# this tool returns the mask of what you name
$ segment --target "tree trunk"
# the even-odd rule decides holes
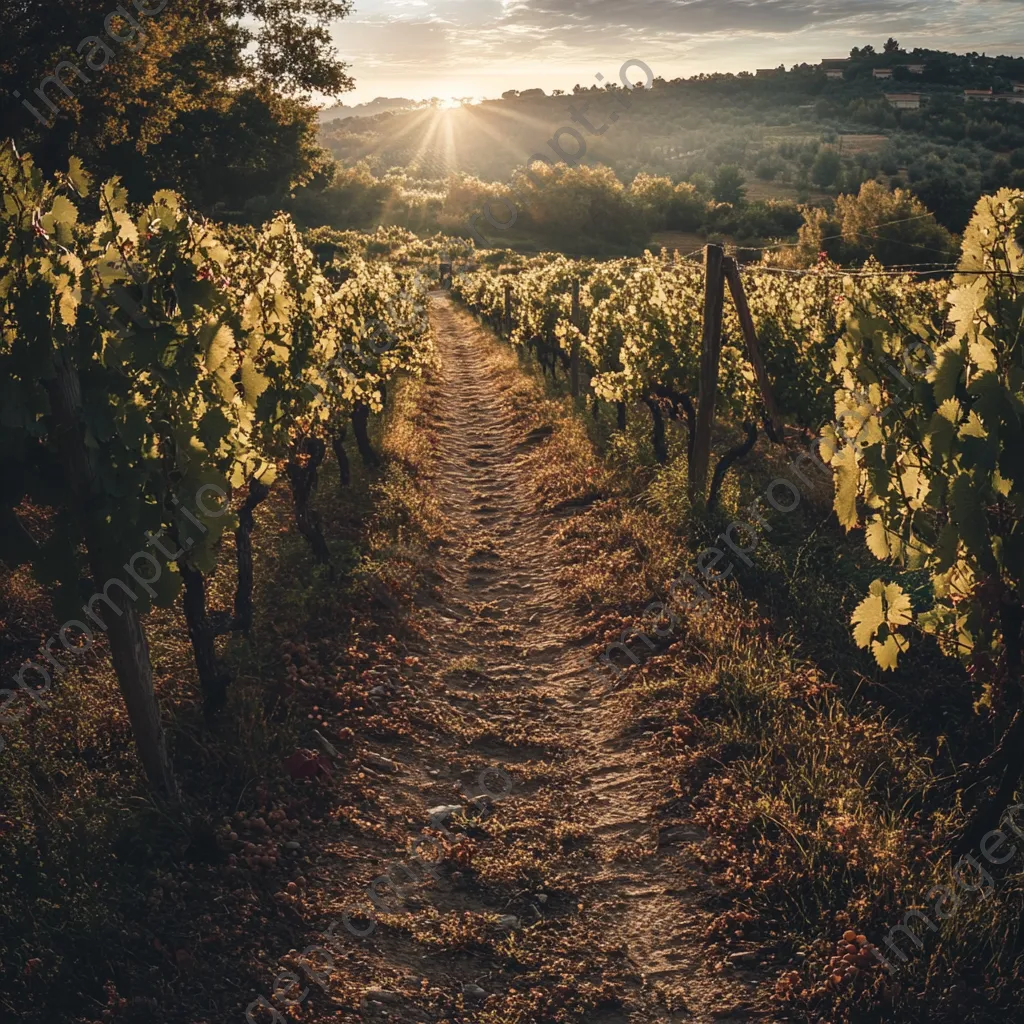
[[[660,404],[656,399],[646,398],[644,400],[652,415],[653,425],[652,438],[655,456],[659,464],[664,465],[668,462],[668,452],[664,419]]]
[[[248,494],[238,513],[239,523],[236,533],[236,552],[237,578],[234,605],[234,619],[230,629],[242,631],[247,637],[252,626],[253,610],[253,559],[251,535],[254,525],[254,509],[269,496],[270,488],[256,479],[251,479],[249,483]]]
[[[183,607],[207,714],[212,714],[222,709],[226,702],[230,675],[222,666],[216,654],[215,641],[217,630],[207,613],[206,602],[206,583],[201,572],[180,558],[178,565],[184,582]]]
[[[343,492],[351,484],[351,474],[350,465],[344,445],[347,432],[345,425],[340,425],[331,433],[331,442],[338,466],[339,474],[339,490]]]
[[[148,645],[143,624],[134,603],[137,598],[113,586],[108,592],[115,609],[107,613],[106,629],[114,668],[125,703],[139,756],[151,785],[171,798],[176,798],[178,793],[167,752],[165,736],[155,695]],[[104,587],[107,581],[120,579],[124,569],[103,553],[108,550],[103,537],[102,488],[94,451],[85,444],[80,378],[68,352],[58,344],[54,357],[55,382],[50,390],[57,427],[57,438],[75,506],[71,512],[78,517],[88,554],[91,571],[97,586]]]
[[[687,457],[692,457],[695,432],[695,411],[689,395],[677,392],[667,386],[659,385],[652,390],[645,402],[651,410],[654,421],[654,440],[655,452],[659,462],[663,465],[667,460],[667,447],[665,441],[665,428],[663,420],[666,416],[676,422],[685,417],[687,429]]]
[[[368,431],[368,421],[370,413],[370,407],[360,402],[353,410],[351,415],[357,447],[361,458],[365,466],[369,468],[377,468],[380,464],[380,458],[374,450],[370,441]]]
[[[571,346],[569,370],[570,376],[570,386],[572,397],[577,398],[580,394],[580,340],[574,340]],[[571,288],[571,321],[574,327],[579,328],[581,318],[580,311],[580,283],[579,279],[574,279]]]
[[[721,354],[724,299],[724,282],[723,271],[724,249],[719,245],[708,244],[705,248],[705,287],[701,358],[699,376],[698,402],[693,449],[688,468],[688,483],[691,499],[695,505],[703,504],[705,497]]]
[[[783,424],[764,362],[760,344],[743,285],[736,259],[732,257],[726,257],[722,264],[726,279],[733,297],[746,345],[748,358],[754,369],[765,407],[764,427],[771,443],[782,443]]]
[[[687,448],[688,460],[692,459],[694,446],[696,429],[695,420],[695,410],[691,399],[689,395],[684,394],[680,396],[680,405],[684,412],[688,433]]]
[[[674,420],[685,419],[688,434],[687,445],[688,458],[692,458],[695,433],[695,410],[690,396],[685,393],[679,393],[666,386],[657,386],[653,392],[654,396],[669,401],[669,415]]]
[[[182,558],[177,563],[184,585],[182,602],[207,714],[211,715],[225,707],[231,677],[216,654],[216,637],[238,630],[248,636],[253,619],[253,561],[251,535],[254,525],[254,510],[269,494],[269,487],[252,478],[249,484],[248,493],[238,512],[239,524],[235,534],[237,574],[233,617],[224,611],[208,612],[206,597],[206,581],[201,572]]]
[[[115,673],[125,702],[137,749],[150,783],[171,798],[177,799],[178,793],[167,752],[165,735],[155,694],[147,639],[142,621],[134,605],[127,603],[127,596],[118,591],[114,601],[124,614],[107,622],[107,631]],[[93,567],[94,578],[102,578],[103,574]]]
[[[617,420],[617,424],[619,431],[626,430],[627,420],[626,406],[624,402],[616,402]]]
[[[744,457],[752,450],[757,440],[758,434],[757,427],[752,423],[748,422],[743,425],[747,435],[745,441],[726,452],[719,461],[714,471],[707,503],[707,507],[709,511],[715,507],[721,486],[728,471],[735,462]]]
[[[292,491],[298,529],[307,540],[317,563],[326,565],[330,560],[330,553],[322,531],[319,517],[312,505],[311,498],[317,486],[318,469],[324,457],[325,446],[321,438],[307,437],[298,443],[287,468]],[[305,462],[300,461],[305,454]]]

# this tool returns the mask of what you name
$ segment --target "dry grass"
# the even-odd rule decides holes
[[[751,177],[744,186],[747,200],[751,202],[758,201],[781,200],[793,202],[806,202],[812,205],[828,205],[833,199],[826,193],[818,189],[811,189],[806,193],[806,197],[801,200],[799,191],[796,186],[775,182],[765,182]]]
[[[877,134],[845,134],[840,137],[842,153],[846,155],[875,154],[881,152],[889,141],[889,136]]]
[[[709,609],[686,615],[651,655],[637,642],[642,664],[624,676],[632,716],[623,734],[646,736],[637,749],[664,781],[665,800],[650,811],[663,828],[705,829],[708,839],[690,843],[690,855],[707,873],[719,897],[720,916],[706,937],[718,949],[754,948],[776,971],[778,1006],[796,1020],[863,1023],[1000,1020],[1024,995],[1024,946],[1020,932],[1024,899],[1024,867],[1019,856],[994,873],[997,889],[989,900],[967,897],[935,935],[914,921],[923,951],[902,935],[898,944],[910,954],[905,965],[884,948],[901,969],[894,980],[865,949],[882,941],[910,908],[923,908],[936,920],[928,894],[936,884],[960,892],[951,875],[945,843],[963,817],[948,777],[957,763],[985,753],[986,731],[971,711],[970,687],[958,669],[931,650],[887,679],[852,645],[847,624],[852,606],[878,568],[856,537],[846,538],[834,524],[828,483],[803,489],[801,508],[790,515],[771,514],[773,532],[762,540],[750,567],[718,587]],[[695,554],[787,468],[790,457],[761,448],[726,480],[720,515],[712,522],[694,517],[686,493],[684,438],[674,425],[669,433],[673,460],[661,469],[653,463],[646,412],[632,408],[626,433],[615,433],[605,411],[597,423],[587,420],[592,441],[567,428],[558,434],[575,453],[559,455],[558,465],[585,465],[595,443],[605,450],[604,477],[609,499],[574,517],[563,530],[565,591],[602,647],[633,627],[655,635],[640,613],[679,571],[694,571]],[[866,938],[851,967],[845,960],[849,932]]]
[[[702,249],[707,240],[702,236],[692,232],[674,231],[663,231],[652,234],[651,239],[652,243],[662,246],[668,249],[677,249],[681,256]]]

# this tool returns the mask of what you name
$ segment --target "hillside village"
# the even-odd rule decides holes
[[[787,70],[785,65],[730,74],[699,74],[686,78],[654,78],[653,89],[691,83],[735,80],[741,82],[754,78],[764,83],[774,80],[780,84],[787,82],[805,88],[816,81],[827,88],[827,83],[844,83],[836,87],[861,91],[879,84],[878,95],[883,96],[894,110],[919,110],[934,95],[957,96],[968,102],[1024,104],[1024,58],[969,53],[962,55],[919,48],[908,51],[901,48],[897,40],[890,38],[879,53],[870,45],[853,48],[850,55],[843,57],[823,57],[818,64],[795,64]],[[440,100],[378,99],[349,108],[340,103],[321,111],[322,123],[439,104]],[[500,100],[534,102],[566,95],[566,90],[533,87],[521,90],[511,89],[501,92]],[[575,85],[571,94],[600,91],[600,85]],[[907,89],[886,91],[884,82],[891,86],[906,85]],[[499,101],[483,100],[484,104]]]
[[[814,76],[827,82],[843,82],[853,86],[875,83],[913,84],[917,90],[881,92],[893,109],[916,110],[928,102],[929,94],[947,94],[959,87],[965,102],[974,102],[1024,104],[1024,58],[990,58],[983,54],[958,55],[919,49],[909,52],[902,50],[896,40],[890,38],[880,54],[871,45],[855,49],[847,57],[823,58],[818,65],[798,64],[787,70],[785,65],[739,73],[734,77],[740,81],[753,77],[762,81]],[[502,93],[502,100],[537,100],[547,95],[540,87],[524,90],[509,90]],[[686,79],[665,80],[656,78],[654,85],[674,85]],[[689,81],[721,77],[698,75]],[[563,95],[562,90],[552,90],[551,96]],[[578,86],[573,91],[577,93],[585,90]],[[979,87],[979,80],[988,83]]]

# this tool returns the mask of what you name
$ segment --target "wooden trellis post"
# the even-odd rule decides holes
[[[441,288],[451,288],[452,284],[452,262],[439,262],[439,284]]]
[[[512,287],[510,283],[506,282],[504,286],[504,322],[506,335],[510,337],[512,332]]]
[[[736,260],[726,256],[720,245],[708,245],[705,249],[705,287],[703,333],[697,411],[692,454],[689,465],[689,485],[692,501],[705,500],[722,340],[725,284],[727,280],[736,306],[748,357],[755,371],[767,416],[769,434],[773,441],[781,441],[783,424],[766,369]]]
[[[724,261],[724,273],[736,306],[746,345],[747,353],[757,378],[774,441],[781,441],[783,425],[761,352],[755,328],[743,286],[736,260],[727,256]]]
[[[571,393],[574,398],[580,395],[580,344],[578,338],[574,338],[572,343],[570,359],[570,383]],[[571,314],[571,321],[574,327],[580,329],[580,281],[577,279],[572,281]]]
[[[724,307],[724,251],[722,246],[712,244],[705,247],[705,284],[702,349],[699,383],[698,403],[692,456],[689,463],[689,487],[692,501],[704,501],[706,489],[722,339],[722,327]]]

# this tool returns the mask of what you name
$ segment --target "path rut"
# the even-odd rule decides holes
[[[644,980],[622,1016],[606,1017],[630,1022],[740,1020],[756,1014],[750,999],[758,977],[716,973],[700,939],[711,913],[706,909],[706,888],[661,832],[651,810],[659,802],[656,770],[637,750],[636,736],[625,735],[620,699],[589,647],[578,641],[582,626],[561,591],[557,534],[566,514],[539,510],[530,470],[548,436],[543,429],[524,434],[508,397],[513,374],[518,372],[491,334],[444,295],[433,295],[430,311],[442,363],[436,378],[435,475],[433,485],[449,523],[438,561],[440,599],[427,608],[429,645],[427,656],[437,667],[472,662],[493,688],[522,697],[520,708],[493,705],[490,712],[507,719],[526,712],[526,731],[541,745],[555,735],[561,755],[554,784],[567,787],[578,817],[593,835],[593,867],[585,886],[586,913],[603,927],[610,940],[622,944]]]

